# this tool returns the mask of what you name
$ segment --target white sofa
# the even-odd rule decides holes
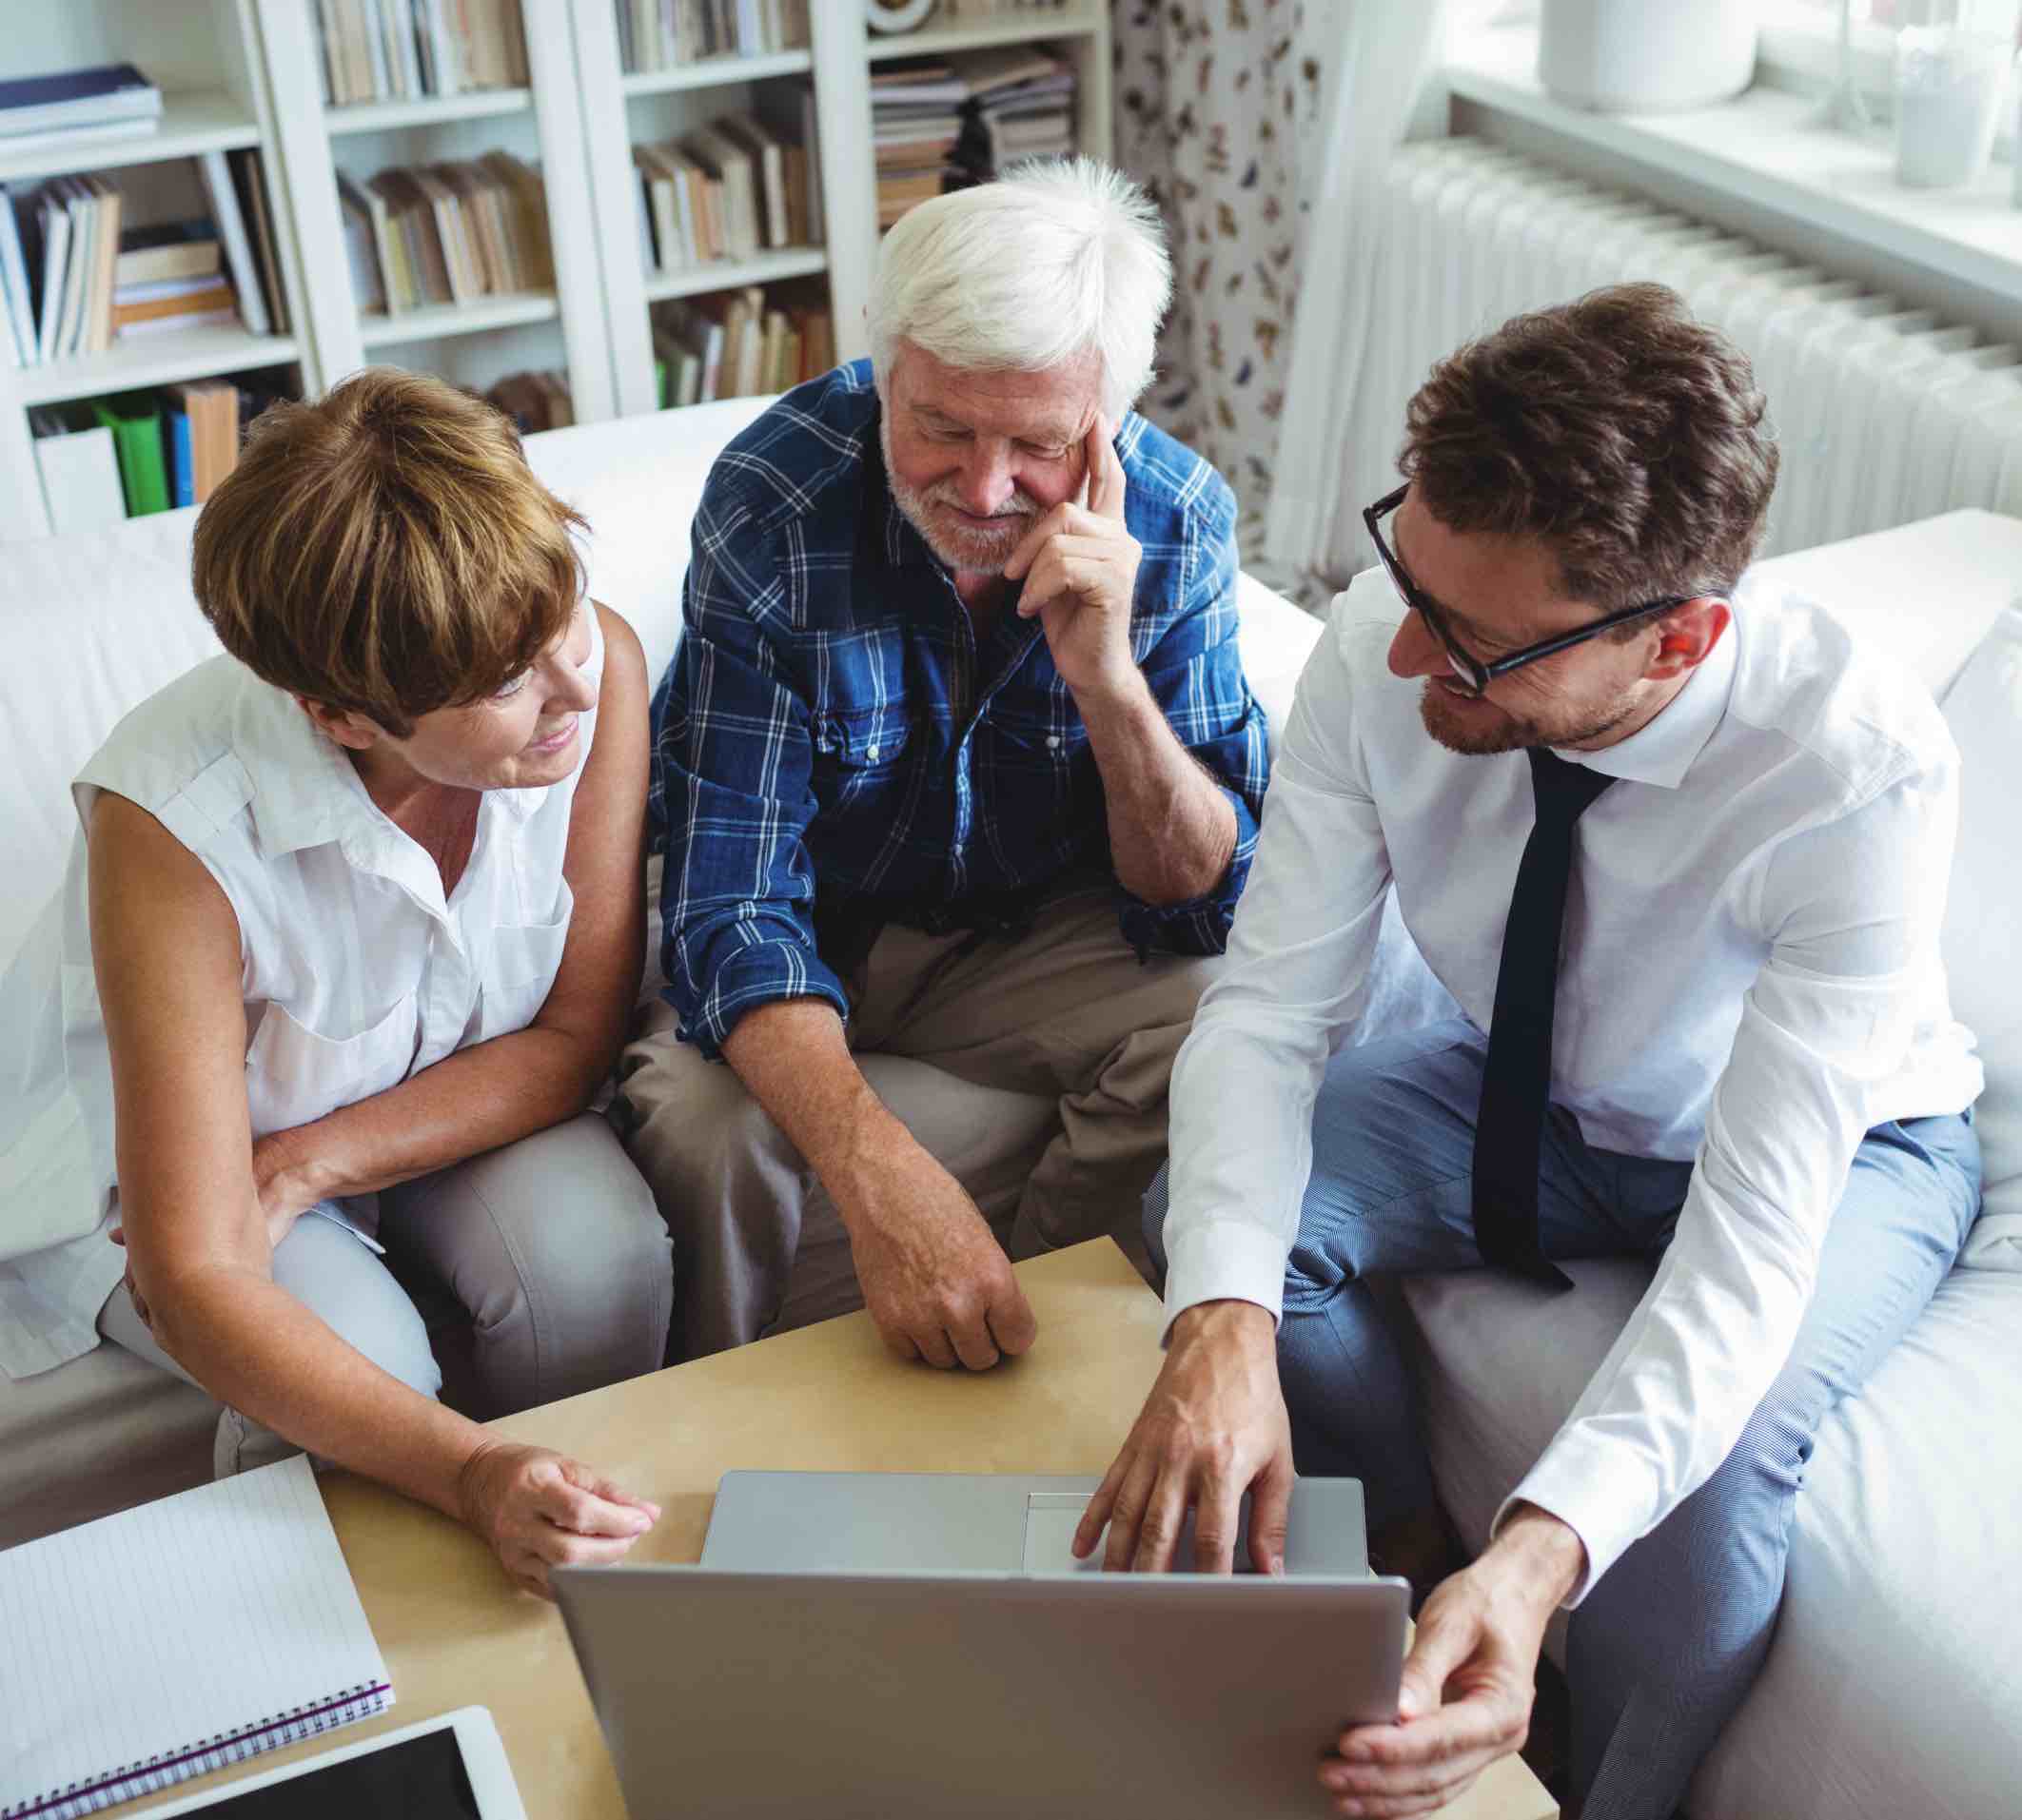
[[[2022,1672],[2012,1644],[2022,1624],[2012,1541],[2022,1496],[2022,1274],[1962,1266],[1867,1390],[1828,1423],[1800,1502],[1785,1614],[1764,1677],[1698,1778],[1690,1810],[1701,1820],[1813,1820],[2014,1813],[2022,1782]],[[10,662],[0,673],[0,714],[11,761],[0,783],[0,851],[16,884],[0,897],[0,957],[57,882],[72,822],[66,783],[121,713],[214,647],[187,595],[188,512],[140,520],[108,534],[12,549],[14,585],[0,613]],[[1497,1501],[1548,1439],[1643,1285],[1636,1265],[1575,1264],[1580,1294],[1553,1301],[1548,1321],[1526,1288],[1480,1272],[1407,1284],[1440,1489],[1463,1532],[1479,1544]],[[0,1385],[0,1546],[188,1485],[207,1472],[214,1407],[201,1395],[105,1346],[56,1374]],[[591,518],[593,591],[633,617],[658,675],[675,644],[688,518],[713,455],[757,406],[743,401],[538,436],[528,449],[538,472]],[[2022,578],[2022,523],[1965,511],[1902,530],[1776,560],[1760,571],[1826,599],[1943,696]],[[1956,877],[1974,882],[1947,936],[1958,1009],[1989,1048],[1991,1087],[1980,1124],[2005,1212],[1983,1221],[1974,1257],[2022,1263],[2022,1017],[2005,963],[2006,916],[2022,898],[2001,820],[2016,773],[1973,766],[1974,748],[2022,760],[2022,639],[2007,701],[1958,731],[1969,749],[1967,823]],[[1251,682],[1276,723],[1318,625],[1246,577],[1242,638]],[[1393,924],[1373,1027],[1396,1027],[1429,1012],[1437,999]],[[1002,1113],[1043,1135],[1049,1106],[1005,1094]]]
[[[0,773],[0,856],[13,884],[0,894],[0,966],[60,881],[75,823],[68,783],[125,712],[218,647],[193,603],[188,582],[192,509],[133,520],[106,533],[9,547],[12,582],[0,605],[0,726],[6,729],[10,761]],[[203,1395],[109,1346],[56,1371],[17,1382],[0,1376],[0,1548],[186,1487],[207,1476],[216,1407]],[[543,434],[528,440],[529,460],[547,484],[583,511],[594,530],[588,547],[592,593],[625,614],[639,633],[656,679],[677,643],[691,517],[710,465],[724,443],[764,407],[765,400],[743,400]],[[1310,618],[1246,576],[1242,630],[1245,664],[1267,706],[1283,709],[1317,630]],[[967,1124],[938,1136],[957,1153],[986,1149],[1012,1164],[1021,1139],[1036,1156],[1052,1132],[1053,1106],[1029,1096],[966,1087],[941,1114]],[[834,1259],[806,1261],[816,1284],[835,1271]],[[648,986],[657,984],[657,933]]]

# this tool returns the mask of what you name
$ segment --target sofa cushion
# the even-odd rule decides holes
[[[2022,1433],[2012,1414],[2022,1390],[2022,1280],[2009,1273],[1955,1271],[1864,1390],[1826,1419],[1797,1503],[1787,1593],[1771,1654],[1757,1687],[1699,1773],[1689,1812],[1786,1820],[1839,1820],[1847,1814],[1995,1813],[2012,1810],[2013,1714],[2022,1709],[2022,1659],[2012,1648],[2012,1598],[1990,1595],[2012,1581],[2013,1487],[2022,1480]],[[1470,1548],[1482,1545],[1496,1508],[1555,1433],[1649,1281],[1646,1268],[1628,1260],[1571,1262],[1577,1293],[1553,1297],[1487,1271],[1416,1279],[1403,1288],[1422,1339],[1419,1381],[1432,1462],[1442,1497]]]
[[[1944,715],[1961,753],[1961,815],[1943,936],[1944,957],[1954,1012],[1977,1037],[1988,1081],[1974,1112],[1985,1161],[1986,1204],[1964,1255],[1968,1264],[2022,1270],[2022,974],[2015,966],[2015,927],[2022,910],[2022,849],[2018,849],[2015,787],[2022,774],[2022,609],[2012,608],[2002,615],[1943,701]]]

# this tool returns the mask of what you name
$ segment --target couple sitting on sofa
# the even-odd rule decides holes
[[[2,1267],[40,1323],[10,1345],[50,1365],[106,1337],[198,1380],[223,1400],[222,1469],[291,1441],[469,1520],[533,1591],[555,1561],[616,1559],[658,1512],[573,1460],[497,1441],[436,1399],[442,1378],[402,1280],[443,1284],[476,1319],[479,1414],[551,1399],[660,1363],[754,1338],[775,1320],[808,1232],[840,1223],[872,1316],[901,1356],[981,1370],[1035,1340],[1006,1254],[965,1190],[868,1085],[853,1055],[877,1049],[1058,1098],[1063,1125],[1015,1208],[1014,1251],[1105,1232],[1156,1172],[1147,1235],[1169,1263],[1168,1361],[1082,1529],[1112,1567],[1165,1568],[1189,1505],[1208,1567],[1230,1561],[1239,1497],[1254,1490],[1249,1556],[1277,1564],[1291,1468],[1362,1475],[1391,1563],[1436,1561],[1437,1514],[1399,1355],[1367,1277],[1490,1262],[1557,1285],[1556,1259],[1617,1250],[1665,1256],[1651,1294],[1477,1561],[1432,1591],[1406,1675],[1403,1725],[1347,1732],[1320,1777],[1344,1812],[1428,1811],[1521,1740],[1545,1617],[1571,1603],[1577,1786],[1588,1814],[1664,1814],[1762,1659],[1810,1437],[1922,1306],[1977,1210],[1971,1040],[1949,1019],[1935,949],[1956,762],[1935,713],[1803,608],[1741,625],[1729,599],[1758,538],[1777,468],[1746,362],[1655,287],[1623,288],[1517,322],[1443,362],[1411,403],[1401,489],[1367,513],[1383,563],[1340,604],[1286,728],[1266,817],[1264,733],[1236,659],[1231,499],[1212,470],[1133,416],[1168,280],[1145,205],[1096,167],[1046,170],[920,207],[885,241],[872,326],[875,357],[792,393],[724,453],[696,519],[684,639],[649,712],[640,650],[620,617],[582,597],[569,513],[533,481],[499,420],[429,381],[372,374],[267,419],[197,528],[196,591],[229,651],[138,709],[78,780],[81,839],[65,895],[13,976],[66,1092],[41,1106],[9,1175],[93,1199],[90,1230]],[[1360,1048],[1350,1042],[1384,896],[1389,888],[1464,1019]],[[642,954],[641,833],[662,844],[665,993],[618,1057]],[[652,1194],[588,1105],[618,1057],[614,1122]]]

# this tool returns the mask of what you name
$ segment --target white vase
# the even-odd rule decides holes
[[[1724,101],[1747,87],[1754,74],[1758,10],[1756,0],[1542,0],[1539,77],[1553,97],[1574,106],[1603,111],[1646,111],[1691,108]]]

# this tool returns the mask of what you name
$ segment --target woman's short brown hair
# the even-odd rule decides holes
[[[1777,469],[1777,454],[1748,359],[1721,336],[1693,319],[1679,296],[1659,284],[1637,284],[1597,290],[1567,304],[1522,315],[1441,362],[1408,404],[1401,469],[1434,518],[1452,530],[1541,538],[1553,548],[1568,594],[1603,609],[1732,591],[1758,544]]]
[[[227,650],[265,680],[297,695],[363,714],[403,738],[421,714],[492,695],[562,635],[583,589],[583,572],[572,535],[587,522],[545,489],[528,468],[516,429],[500,411],[433,377],[389,369],[364,369],[314,401],[275,405],[254,421],[239,463],[204,507],[194,533],[193,581],[197,601]]]

